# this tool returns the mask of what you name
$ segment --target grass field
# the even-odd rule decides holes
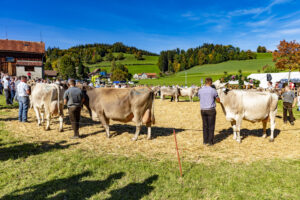
[[[123,64],[128,67],[129,72],[134,75],[134,74],[139,73],[159,73],[159,68],[157,67],[158,57],[159,56],[143,56],[144,60],[137,60],[134,56],[133,54],[124,54],[125,59],[116,61],[116,63],[120,63]],[[106,69],[108,73],[109,71],[110,73],[111,66],[111,62],[109,61],[104,61],[96,64],[88,65],[86,66],[90,67],[91,72],[92,71],[97,68]],[[119,53],[114,53],[112,54],[116,57],[118,54]]]
[[[172,85],[174,84],[185,85],[185,73],[187,73],[187,85],[191,85],[194,84],[198,85],[201,83],[201,79],[205,79],[207,77],[211,77],[215,80],[223,76],[225,70],[229,74],[237,74],[239,70],[242,70],[243,75],[248,75],[252,73],[257,73],[257,69],[262,71],[262,67],[268,64],[269,65],[274,66],[274,62],[272,60],[272,53],[258,53],[257,59],[249,60],[236,61],[236,60],[215,64],[207,64],[194,67],[188,70],[177,73],[173,75],[157,79],[150,80],[148,79],[139,81],[140,84],[166,85]]]
[[[201,142],[195,150],[201,148],[199,154],[200,162],[188,161],[182,157],[183,178],[180,178],[175,151],[173,155],[174,159],[163,159],[155,153],[165,148],[162,142],[168,137],[158,137],[152,141],[142,140],[135,142],[129,141],[126,134],[119,135],[110,139],[105,138],[104,134],[91,135],[86,138],[75,140],[63,139],[65,134],[71,132],[67,128],[65,133],[59,133],[54,130],[47,132],[39,130],[35,123],[28,124],[30,129],[21,129],[22,124],[10,126],[16,123],[16,109],[3,109],[4,97],[0,96],[1,111],[0,109],[0,199],[20,199],[24,200],[47,199],[166,199],[256,199],[297,199],[300,195],[300,160],[281,158],[271,158],[274,153],[279,153],[286,150],[280,144],[284,143],[292,145],[296,145],[299,138],[295,132],[282,131],[272,144],[262,139],[249,135],[241,145],[229,139],[213,147],[202,147]],[[223,145],[232,144],[232,153],[237,155],[240,148],[245,153],[245,148],[251,140],[255,140],[257,151],[264,148],[263,154],[271,156],[265,159],[247,163],[241,162],[233,162],[206,156],[207,153],[213,152],[230,156],[226,151],[231,151]],[[161,104],[186,109],[184,106],[198,107],[198,103],[180,102],[178,104],[165,101]],[[125,146],[134,146],[141,151],[140,146],[144,146],[144,150],[153,148],[151,152],[147,152],[151,157],[144,156],[137,151],[133,152]],[[182,134],[178,134],[180,152],[184,151]],[[295,141],[285,141],[284,137],[290,137],[295,134]],[[37,129],[36,133],[42,137],[37,138],[32,136],[33,129]],[[27,131],[23,133],[12,133],[11,129]],[[126,154],[117,154],[115,149],[119,149]],[[255,156],[254,152],[248,150],[248,156]],[[111,149],[103,146],[109,144]],[[296,150],[297,146],[288,148]],[[171,134],[170,141],[174,140]],[[191,114],[187,112],[181,114]],[[198,140],[199,136],[193,140]]]

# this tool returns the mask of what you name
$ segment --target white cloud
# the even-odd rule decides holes
[[[279,34],[290,35],[296,35],[300,34],[300,28],[293,28],[295,29],[290,29],[282,30],[278,31]]]
[[[273,6],[290,2],[292,0],[273,0],[272,2],[265,7],[261,7],[246,9],[235,10],[231,12],[228,13],[228,15],[233,17],[236,16],[251,15],[255,15],[257,16],[265,12],[270,12]]]

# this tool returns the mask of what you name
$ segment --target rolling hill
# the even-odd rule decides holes
[[[212,79],[217,79],[223,76],[225,70],[229,75],[230,73],[234,74],[238,73],[238,70],[242,70],[243,75],[248,75],[257,72],[258,70],[262,70],[262,67],[268,64],[269,65],[274,66],[274,62],[272,60],[272,53],[257,53],[257,59],[249,60],[234,60],[216,64],[211,64],[199,65],[187,70],[179,72],[173,75],[168,76],[157,79],[149,80],[150,79],[144,80],[140,80],[139,83],[141,84],[164,85],[172,85],[174,84],[185,85],[185,74],[187,74],[187,85],[197,84],[198,86],[201,82],[201,79],[205,79],[207,76],[214,78]]]
[[[134,56],[133,54],[128,54],[124,53],[124,55],[125,59],[115,61],[117,64],[120,63],[125,65],[128,69],[131,74],[142,73],[157,73],[157,75],[160,71],[157,65],[158,60],[158,56],[143,56],[144,60],[137,60]],[[109,73],[111,69],[111,62],[109,61],[103,61],[96,64],[85,64],[90,68],[90,72],[97,68],[106,69]],[[116,57],[119,53],[114,53],[112,54]]]

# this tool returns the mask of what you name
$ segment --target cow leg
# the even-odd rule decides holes
[[[237,122],[233,121],[231,123],[233,131],[233,139],[236,140],[237,138],[236,127],[236,123]]]
[[[98,116],[102,125],[104,128],[105,129],[107,138],[110,138],[109,122],[109,119],[105,117],[103,113],[100,113]]]
[[[151,122],[146,124],[147,128],[147,139],[150,140],[151,138]]]
[[[274,131],[276,123],[275,124],[275,119],[277,111],[277,110],[273,112],[270,114],[270,121],[271,131],[270,142],[273,142],[274,140]]]
[[[131,139],[134,141],[136,141],[138,138],[140,132],[141,126],[142,125],[137,125],[136,128],[135,136]]]
[[[236,139],[238,143],[241,143],[240,129],[242,121],[240,120],[242,119],[238,119],[236,122],[236,127],[237,139]]]
[[[59,117],[59,124],[60,122],[59,131],[62,132],[63,132],[63,117],[61,114]]]
[[[262,121],[263,125],[263,133],[262,137],[265,138],[267,137],[266,130],[267,125],[267,121]]]
[[[46,112],[46,130],[50,130],[50,124],[51,116],[50,112]]]
[[[60,124],[59,129],[60,132],[63,132],[63,116],[64,118],[63,107],[65,105],[61,104],[60,105],[59,116],[59,120]]]
[[[42,125],[41,124],[40,115],[40,111],[35,105],[34,107],[34,111],[35,111],[38,122],[38,126]]]
[[[40,112],[41,116],[41,122],[44,123],[44,112],[42,111]]]

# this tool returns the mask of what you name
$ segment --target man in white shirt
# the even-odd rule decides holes
[[[21,82],[18,84],[17,89],[19,105],[19,121],[22,122],[27,122],[27,116],[29,104],[29,100],[30,90],[29,86],[27,84],[27,78],[26,76],[22,76],[21,78]]]
[[[11,105],[12,104],[11,100],[10,85],[10,80],[9,76],[5,76],[3,79],[3,84],[4,92],[6,99],[6,103],[7,105]]]

